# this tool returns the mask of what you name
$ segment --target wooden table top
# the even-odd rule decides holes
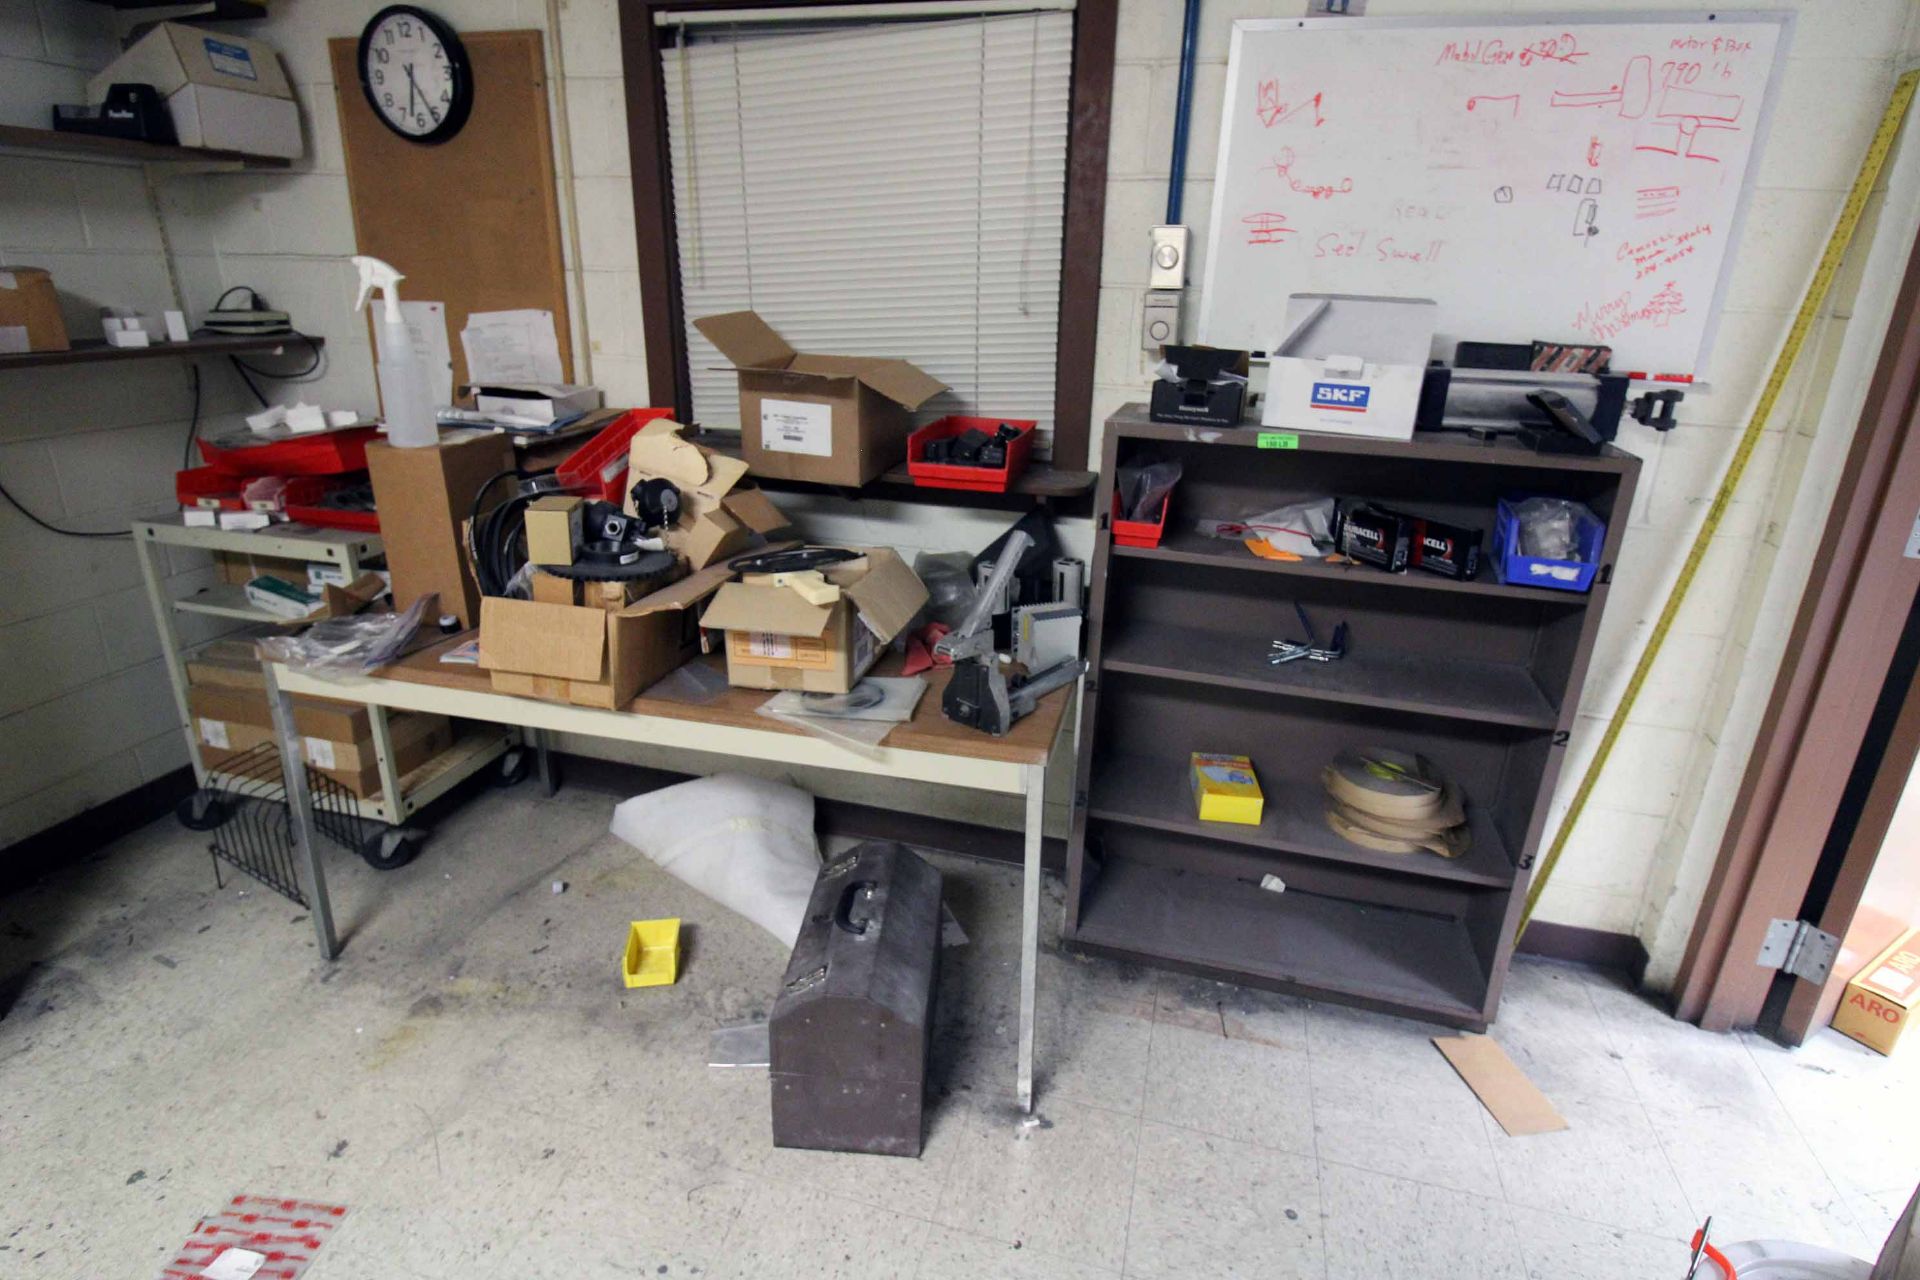
[[[894,728],[880,744],[884,747],[1027,765],[1045,764],[1066,712],[1072,686],[1058,689],[1042,698],[1033,713],[1017,722],[1005,736],[997,737],[948,721],[941,712],[941,699],[952,669],[938,666],[925,674],[928,684],[911,720]],[[807,731],[758,714],[756,709],[774,694],[767,691],[732,687],[710,703],[696,704],[648,696],[645,690],[621,712],[601,711],[604,716],[632,713],[765,731],[806,735]],[[435,642],[374,673],[373,677],[486,694],[493,693],[490,674],[474,666],[439,662],[441,654],[477,636],[473,630]],[[882,658],[873,675],[899,676],[904,657],[890,652]],[[717,654],[696,659],[724,675],[725,658]]]

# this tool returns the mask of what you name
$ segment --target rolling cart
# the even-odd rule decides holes
[[[350,580],[384,552],[378,534],[283,524],[255,532],[188,526],[176,515],[133,523],[133,539],[197,782],[197,791],[182,802],[176,814],[189,829],[216,832],[238,817],[245,817],[248,827],[214,839],[214,854],[288,896],[292,862],[276,863],[275,847],[285,844],[283,827],[260,817],[258,811],[277,805],[284,815],[284,790],[278,767],[245,757],[212,769],[203,755],[189,706],[187,660],[178,624],[180,614],[201,614],[250,625],[285,628],[286,621],[251,604],[242,585],[219,583],[177,599],[166,591],[167,570],[160,562],[170,548],[233,553],[277,560],[338,566]],[[417,855],[428,833],[407,821],[431,802],[490,766],[500,784],[518,782],[529,770],[528,754],[519,729],[475,723],[459,724],[451,747],[402,776],[397,770],[387,710],[373,706],[369,717],[380,789],[364,798],[332,785],[329,806],[340,819],[327,834],[358,853],[373,867],[384,870],[406,865]],[[241,849],[254,851],[244,857],[228,856]],[[309,779],[325,777],[308,768]]]

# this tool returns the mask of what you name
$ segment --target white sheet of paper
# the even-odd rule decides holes
[[[227,1248],[199,1273],[210,1280],[250,1280],[267,1260],[265,1254],[241,1248]]]
[[[467,381],[471,383],[525,382],[556,383],[564,382],[553,316],[551,311],[526,309],[470,314],[460,335],[467,366]]]
[[[430,373],[429,387],[435,408],[450,405],[453,397],[453,373],[444,302],[411,302],[402,300],[401,306],[416,357]]]

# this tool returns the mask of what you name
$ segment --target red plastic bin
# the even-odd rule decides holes
[[[626,495],[626,460],[632,439],[647,423],[674,415],[670,407],[627,410],[567,458],[556,470],[556,477],[568,491],[587,494],[609,502],[624,503]]]
[[[176,498],[181,506],[226,510],[243,510],[246,505],[241,495],[242,478],[210,466],[200,466],[176,472]]]
[[[986,417],[946,416],[913,432],[908,438],[908,467],[915,486],[986,492],[1006,492],[1015,478],[1026,468],[1031,452],[1037,421]],[[1000,469],[924,462],[927,445],[933,441],[953,437],[975,427],[992,435],[1002,423],[1018,428],[1021,433],[1008,444],[1006,466]]]
[[[1157,547],[1160,543],[1164,530],[1171,497],[1170,493],[1163,501],[1158,521],[1129,521],[1121,518],[1121,507],[1119,495],[1115,494],[1113,502],[1112,532],[1115,543],[1125,546],[1149,548]]]
[[[321,477],[302,476],[291,478],[284,492],[285,513],[290,520],[310,526],[359,532],[380,533],[378,512],[369,510],[357,510],[321,505],[328,493],[337,487],[337,483]]]
[[[218,470],[239,476],[264,476],[327,475],[366,470],[366,445],[378,437],[378,429],[372,426],[290,437],[262,443],[223,447],[203,439],[198,442],[203,459]]]

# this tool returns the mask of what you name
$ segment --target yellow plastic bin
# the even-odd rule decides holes
[[[680,920],[675,918],[631,922],[623,959],[623,979],[627,988],[671,985],[676,981],[680,930]]]

